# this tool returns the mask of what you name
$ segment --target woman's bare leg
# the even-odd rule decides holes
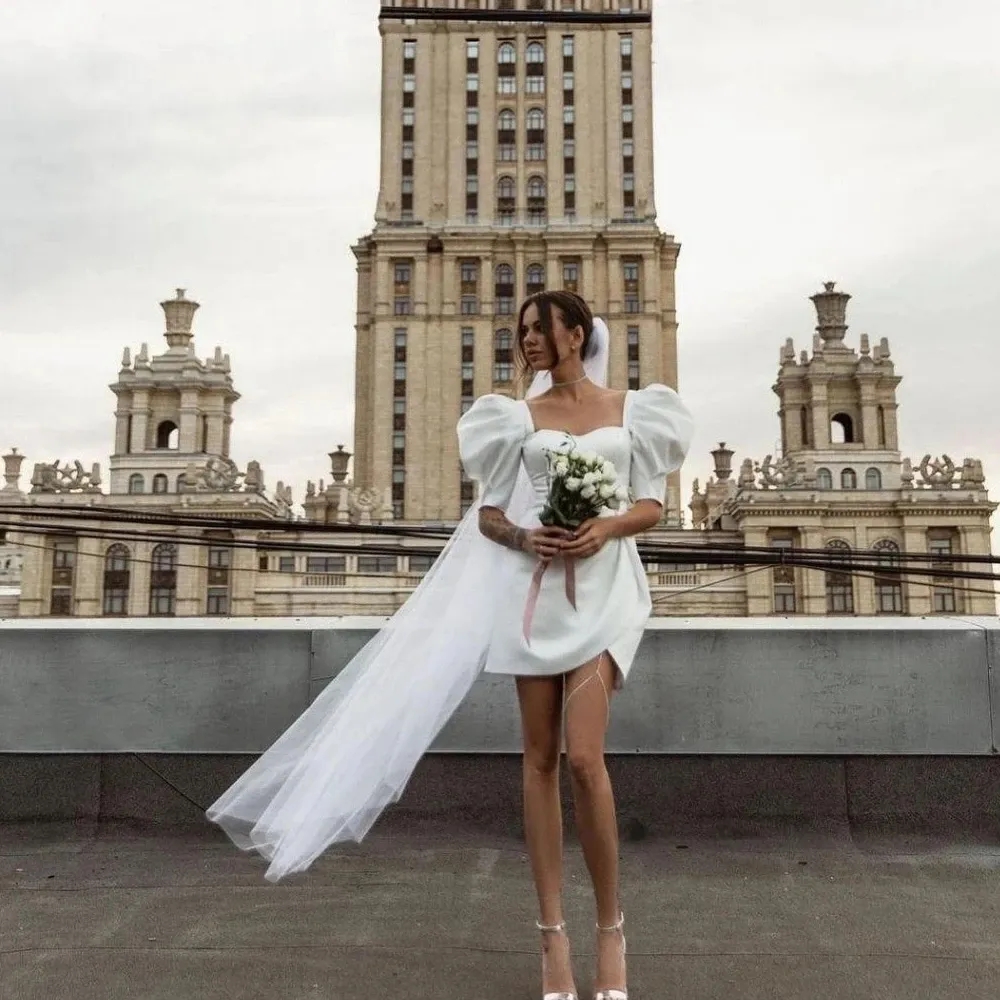
[[[594,888],[598,923],[604,927],[616,924],[620,912],[617,820],[613,792],[604,757],[604,741],[610,713],[610,702],[616,668],[610,656],[606,653],[576,669],[567,677],[565,707],[567,755],[574,798],[576,824],[584,855]],[[625,988],[625,971],[619,934],[599,933],[597,937],[598,957],[595,989]]]
[[[521,714],[524,751],[523,764],[523,798],[525,834],[540,910],[539,922],[545,925],[556,925],[562,921],[562,820],[559,787],[563,685],[563,676],[517,677],[517,688]],[[567,936],[543,931],[543,992],[575,992]]]

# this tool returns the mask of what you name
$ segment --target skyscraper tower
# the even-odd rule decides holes
[[[677,387],[675,269],[679,245],[657,227],[654,197],[651,0],[399,0],[381,6],[382,106],[381,171],[375,230],[353,247],[358,263],[355,455],[355,479],[370,487],[391,483],[396,516],[408,520],[454,520],[473,502],[473,485],[462,478],[455,432],[456,420],[479,394],[515,391],[516,308],[526,294],[546,288],[569,288],[581,293],[612,328],[610,383],[623,388],[661,382]],[[679,519],[679,483],[675,475],[668,486],[665,519]]]

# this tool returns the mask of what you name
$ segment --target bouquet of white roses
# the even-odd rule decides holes
[[[617,471],[613,463],[594,453],[573,449],[566,451],[547,451],[550,479],[549,493],[539,520],[543,525],[574,529],[606,509],[617,510],[629,500],[629,490],[617,482]]]

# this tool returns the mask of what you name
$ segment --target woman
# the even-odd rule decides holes
[[[552,291],[531,297],[522,308],[518,350],[535,374],[527,403],[486,395],[458,423],[463,462],[481,485],[481,498],[454,531],[434,565],[389,623],[351,660],[265,752],[205,812],[243,850],[258,852],[270,862],[264,877],[273,882],[305,869],[333,843],[362,840],[386,806],[399,799],[417,763],[484,669],[517,674],[525,734],[525,822],[543,918],[545,990],[573,994],[559,900],[561,833],[556,780],[563,676],[568,740],[581,838],[593,874],[601,928],[597,986],[624,988],[624,943],[618,909],[614,807],[601,758],[611,688],[623,684],[650,610],[649,593],[631,536],[658,520],[667,473],[682,463],[692,422],[675,394],[661,385],[623,394],[607,390],[608,333],[577,296]],[[606,454],[629,479],[638,501],[628,514],[586,525],[573,534],[539,529],[535,516],[544,487],[538,464],[541,444],[557,447],[572,435]],[[535,562],[553,563],[539,587],[533,616],[505,614],[496,595],[523,592],[529,602]],[[576,611],[564,600],[566,556],[577,566]]]
[[[528,596],[529,613],[508,605],[497,613],[484,670],[515,675],[522,721],[524,822],[541,917],[536,923],[542,934],[544,1000],[571,1000],[576,996],[561,905],[562,828],[559,789],[559,765],[563,722],[578,832],[595,893],[598,932],[595,1000],[625,1000],[625,922],[618,898],[618,846],[614,799],[604,760],[604,739],[609,717],[611,691],[622,688],[651,610],[650,594],[633,536],[660,521],[667,474],[681,465],[693,429],[689,413],[671,389],[656,384],[640,391],[616,391],[603,386],[607,355],[606,326],[595,323],[584,301],[570,292],[540,292],[521,306],[517,347],[523,365],[537,374],[532,392],[524,402],[493,394],[479,398],[458,424],[461,456],[469,476],[481,482],[480,532],[512,552],[504,588]],[[627,512],[594,518],[572,532],[539,523],[548,491],[548,454],[575,446],[611,461],[635,498]],[[522,466],[531,486],[516,489]],[[547,567],[540,584],[532,588],[538,566]]]

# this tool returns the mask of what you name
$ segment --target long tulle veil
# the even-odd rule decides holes
[[[264,877],[272,882],[307,868],[326,848],[337,842],[362,839],[387,805],[399,799],[417,763],[473,685],[484,664],[493,624],[496,588],[511,561],[509,552],[480,535],[477,503],[465,515],[426,576],[391,620],[364,646],[291,725],[206,811],[207,819],[219,825],[241,850],[257,851],[270,862]],[[585,368],[592,381],[606,385],[609,348],[608,326],[597,319],[585,359]],[[532,503],[532,488],[522,467],[507,514],[516,524]],[[548,372],[536,374],[527,397],[542,393],[552,384]]]

